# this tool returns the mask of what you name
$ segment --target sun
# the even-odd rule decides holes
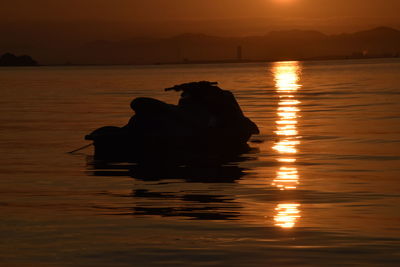
[[[272,0],[276,3],[283,4],[289,4],[294,2],[297,0]]]

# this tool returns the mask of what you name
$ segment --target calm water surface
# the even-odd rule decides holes
[[[357,60],[359,61],[283,62],[259,64],[156,66],[132,67],[70,67],[0,68],[0,176],[0,266],[7,266],[186,266],[190,265],[263,266],[400,266],[400,106],[400,60]],[[147,170],[128,164],[99,165],[92,161],[93,148],[89,148],[73,155],[65,153],[86,144],[83,135],[103,125],[124,125],[132,115],[129,104],[134,97],[151,96],[175,104],[179,96],[172,92],[164,92],[163,88],[179,83],[199,80],[219,81],[221,87],[233,91],[246,114],[260,126],[261,134],[252,138],[251,152],[224,166],[202,166],[194,168],[161,168],[156,165]]]

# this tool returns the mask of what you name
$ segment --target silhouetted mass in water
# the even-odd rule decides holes
[[[131,103],[131,108],[136,112],[125,127],[106,126],[98,129],[86,136],[86,140],[93,140],[95,148],[95,159],[126,159],[139,162],[170,161],[186,162],[199,157],[226,156],[246,151],[248,149],[247,142],[252,135],[259,133],[258,127],[249,118],[245,117],[239,105],[231,92],[218,87],[216,82],[202,81],[178,85],[164,90],[182,92],[178,105],[168,104],[155,99],[142,97],[134,99]]]
[[[20,56],[16,56],[10,53],[4,53],[0,58],[0,66],[36,66],[39,64],[29,56],[25,55]]]

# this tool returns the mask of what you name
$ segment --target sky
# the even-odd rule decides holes
[[[39,19],[60,20],[127,20],[131,21],[144,20],[198,19],[244,18],[269,17],[300,17],[305,19],[326,18],[358,17],[384,19],[388,17],[399,17],[400,1],[396,0],[112,0],[7,0],[3,0],[0,15],[3,19],[18,20],[35,20]]]
[[[4,50],[10,47],[41,46],[45,44],[56,43],[63,45],[69,45],[73,43],[83,43],[98,40],[123,40],[139,36],[154,37],[167,37],[184,33],[201,33],[220,36],[238,36],[263,35],[273,30],[286,30],[295,29],[316,30],[329,34],[358,31],[380,26],[388,26],[400,29],[400,17],[398,13],[400,6],[400,0],[2,0],[0,12],[0,49]]]

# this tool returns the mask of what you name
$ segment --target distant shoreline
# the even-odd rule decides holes
[[[346,60],[358,60],[379,59],[400,58],[400,55],[384,55],[378,56],[332,56],[309,58],[298,58],[276,59],[252,60],[242,59],[244,60],[218,60],[196,61],[174,62],[161,62],[145,64],[45,64],[34,66],[32,67],[76,67],[83,66],[81,67],[90,66],[153,66],[176,65],[195,65],[218,64],[230,64],[253,63],[265,63],[285,61],[301,61],[305,62],[312,61],[323,61]],[[7,66],[12,68],[29,67],[31,66]],[[1,67],[7,67],[5,66],[0,66]]]
[[[379,56],[327,56],[323,57],[303,58],[296,58],[276,59],[254,60],[249,60],[245,59],[241,60],[225,60],[195,61],[179,62],[165,63],[161,63],[149,64],[152,65],[174,65],[197,64],[221,64],[244,63],[257,63],[268,62],[291,61],[317,61],[340,60],[357,60],[368,59],[391,58],[400,58],[400,55],[389,55],[387,56],[381,55]]]

